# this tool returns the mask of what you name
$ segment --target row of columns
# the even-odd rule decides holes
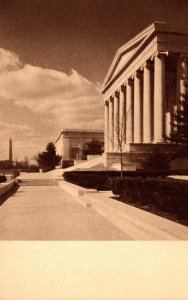
[[[136,71],[134,75],[125,82],[105,104],[105,152],[112,151],[118,151],[122,146],[122,150],[130,143],[161,143],[165,141],[165,57],[168,53],[158,53],[152,57],[150,62],[145,63],[140,70]]]

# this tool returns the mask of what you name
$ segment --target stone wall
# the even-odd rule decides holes
[[[139,151],[141,152],[135,151],[133,152],[127,152],[123,153],[123,163],[124,167],[129,164],[136,164],[136,169],[139,170],[143,169],[143,163],[148,157],[149,151],[145,152]],[[105,167],[112,168],[114,164],[118,164],[120,163],[121,155],[120,153],[106,153],[103,155],[103,159]],[[180,158],[178,159],[174,159],[174,160],[170,162],[170,169],[175,170],[183,170],[188,169],[188,158]],[[173,152],[162,151],[163,155],[166,156],[167,161]]]

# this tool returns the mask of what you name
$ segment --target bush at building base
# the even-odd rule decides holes
[[[168,178],[139,178],[141,177],[134,178],[126,177],[128,178],[123,178],[114,178],[110,180],[111,188],[113,193],[118,196],[121,201],[131,204],[135,204],[139,206],[146,206],[155,208],[156,210],[165,212],[174,215],[177,219],[181,219],[188,220],[188,197],[187,199],[188,191],[188,181],[184,181],[176,180]]]

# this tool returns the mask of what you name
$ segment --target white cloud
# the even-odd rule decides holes
[[[46,69],[27,64],[23,65],[16,54],[0,48],[0,98],[4,103],[0,126],[2,126],[2,130],[1,137],[3,133],[6,140],[10,134],[19,142],[24,146],[24,152],[28,144],[28,151],[22,155],[31,155],[31,148],[29,137],[35,138],[35,150],[41,148],[42,144],[49,141],[55,141],[62,128],[78,128],[103,129],[103,102],[99,90],[99,85],[95,85],[82,76],[76,70],[71,70],[69,74],[50,69]],[[8,116],[9,112],[11,115],[11,120],[9,121]],[[45,144],[42,146],[45,148]]]
[[[33,129],[33,128],[27,125],[22,125],[10,123],[8,123],[0,121],[1,132],[3,131],[1,130],[6,130],[11,132],[12,130],[21,131],[32,131]]]
[[[2,48],[0,48],[0,72],[6,72],[16,70],[20,68],[21,67],[21,63],[18,56],[14,53],[10,51],[6,50]]]

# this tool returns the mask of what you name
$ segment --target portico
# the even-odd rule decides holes
[[[105,79],[102,90],[104,96],[105,116],[105,154],[107,166],[115,161],[121,146],[128,162],[132,156],[131,152],[138,153],[150,152],[156,144],[158,148],[165,149],[175,148],[173,144],[167,143],[166,138],[172,132],[172,115],[178,107],[178,100],[185,92],[185,88],[184,84],[187,79],[188,53],[188,28],[173,28],[164,23],[157,22],[152,24],[118,50]],[[109,158],[113,156],[113,161]]]

